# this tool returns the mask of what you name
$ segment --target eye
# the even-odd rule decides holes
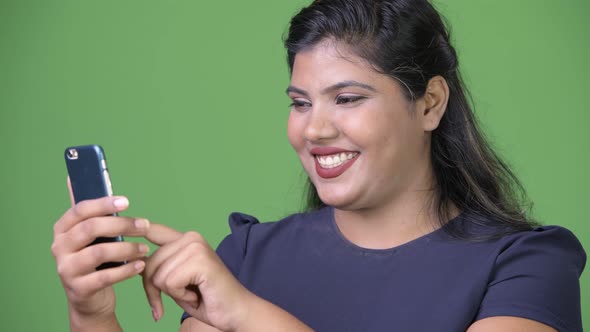
[[[335,101],[337,105],[338,104],[351,104],[366,98],[366,97],[358,95],[340,95],[338,96],[337,96]]]
[[[290,108],[293,110],[301,112],[305,111],[312,106],[311,103],[308,102],[304,100],[298,99],[293,99],[292,103],[290,104]]]

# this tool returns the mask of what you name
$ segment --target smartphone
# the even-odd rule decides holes
[[[97,145],[85,145],[66,148],[64,155],[75,203],[85,200],[94,199],[112,195],[112,186],[106,161],[105,153],[101,146]],[[122,236],[114,237],[100,237],[94,240],[90,245],[107,242],[124,241]],[[123,265],[125,262],[109,262],[104,263],[97,267],[97,270]],[[113,216],[117,216],[116,212]]]

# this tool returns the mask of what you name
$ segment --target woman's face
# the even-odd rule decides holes
[[[364,60],[350,53],[345,45],[335,42],[325,41],[311,48],[300,52],[295,57],[290,86],[286,91],[293,102],[288,122],[288,138],[323,202],[342,210],[356,210],[379,207],[391,203],[411,191],[428,189],[431,184],[431,172],[429,154],[430,135],[422,128],[423,117],[414,109],[416,104],[408,101],[403,95],[400,84],[392,78],[377,72]]]

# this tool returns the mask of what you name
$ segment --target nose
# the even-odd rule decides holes
[[[337,126],[335,125],[331,110],[322,110],[314,108],[309,114],[307,123],[304,132],[304,136],[307,141],[314,142],[325,140],[337,137],[339,133]]]

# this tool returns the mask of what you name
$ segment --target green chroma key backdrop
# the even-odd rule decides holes
[[[53,223],[69,205],[63,151],[66,146],[93,143],[102,144],[108,157],[115,193],[129,196],[132,206],[124,215],[141,216],[179,229],[200,231],[215,247],[228,231],[227,215],[234,210],[253,214],[268,222],[299,210],[304,177],[285,135],[289,101],[284,92],[289,80],[282,41],[290,17],[308,1],[187,1],[122,0],[90,1],[0,0],[0,93],[1,196],[0,250],[2,257],[0,322],[4,331],[64,331],[68,329],[66,303],[50,250]],[[590,251],[590,221],[587,214],[590,185],[590,117],[587,105],[590,50],[588,45],[590,2],[583,0],[558,1],[542,0],[499,1],[439,0],[434,2],[450,22],[465,79],[472,92],[477,113],[498,151],[513,165],[535,203],[533,215],[546,224],[557,224],[570,228]],[[182,311],[166,299],[166,316],[154,324],[138,277],[117,286],[118,304],[117,315],[126,331],[175,331]],[[590,324],[590,270],[582,276],[583,315],[586,325]]]

